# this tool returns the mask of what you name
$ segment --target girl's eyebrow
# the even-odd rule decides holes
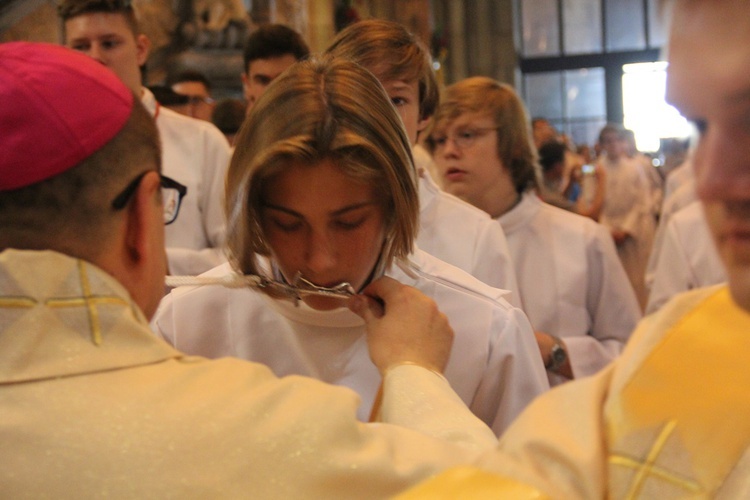
[[[378,202],[372,201],[367,201],[345,206],[340,209],[336,210],[331,213],[332,216],[338,216],[372,205],[374,205]],[[288,208],[268,203],[264,203],[261,208],[265,208],[280,211],[295,217],[304,218],[302,214]]]

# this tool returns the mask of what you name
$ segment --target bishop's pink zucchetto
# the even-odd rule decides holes
[[[0,43],[0,161],[0,191],[22,188],[55,176],[73,167],[105,145],[123,128],[132,111],[134,96],[112,71],[89,57],[66,48],[52,44],[25,42]]]

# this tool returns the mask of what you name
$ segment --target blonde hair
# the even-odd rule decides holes
[[[426,145],[432,153],[435,149],[433,137],[436,130],[441,130],[461,115],[468,113],[479,113],[491,117],[497,130],[497,154],[504,167],[509,169],[517,193],[539,188],[540,169],[536,149],[533,143],[529,118],[523,102],[510,86],[487,77],[472,77],[456,83],[448,87],[445,92],[428,134]]]
[[[423,43],[404,26],[396,22],[380,19],[367,19],[350,25],[339,33],[326,50],[327,54],[346,58],[364,66],[375,74],[381,81],[392,80],[417,81],[419,90],[419,105],[420,119],[426,119],[432,116],[439,101],[439,93],[437,81],[433,71],[430,53]]]
[[[273,82],[260,98],[240,130],[227,176],[226,198],[227,240],[230,260],[238,271],[248,274],[258,274],[255,253],[269,257],[270,249],[262,231],[261,218],[261,194],[266,180],[293,164],[316,164],[323,160],[331,160],[348,175],[372,184],[380,195],[386,223],[386,235],[382,258],[386,267],[396,258],[406,257],[412,250],[418,226],[418,196],[410,146],[398,116],[378,80],[361,66],[343,59],[324,57],[297,63]]]

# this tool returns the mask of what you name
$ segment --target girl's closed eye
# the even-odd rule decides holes
[[[339,218],[333,221],[335,227],[344,230],[354,230],[360,227],[367,219],[367,215],[360,215],[356,217]]]
[[[268,216],[267,219],[272,225],[274,227],[284,232],[293,232],[298,230],[302,228],[303,224],[301,219],[289,216],[288,217],[282,216]]]

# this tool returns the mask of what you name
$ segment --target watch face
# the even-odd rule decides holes
[[[556,346],[552,353],[554,362],[557,364],[557,363],[561,363],[565,361],[567,357],[566,354],[565,350],[560,346]]]
[[[567,358],[567,354],[563,347],[559,344],[555,344],[551,351],[551,356],[549,364],[546,368],[551,371],[555,371],[560,368]]]

